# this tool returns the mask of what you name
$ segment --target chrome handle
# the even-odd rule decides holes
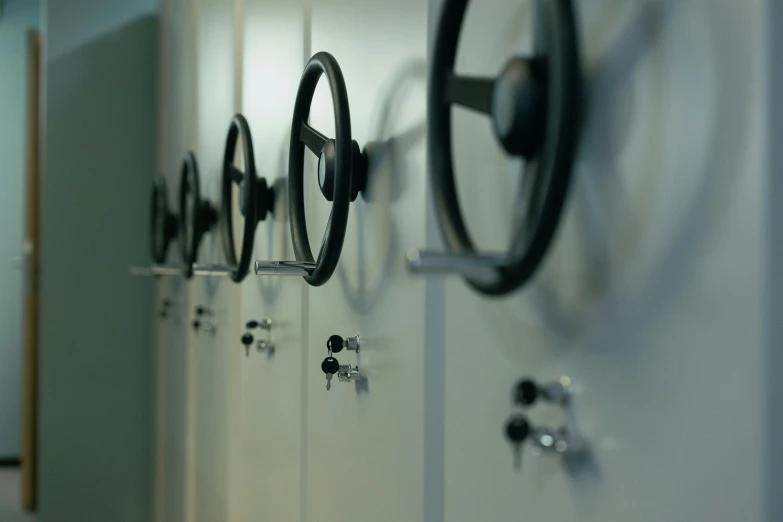
[[[230,277],[236,268],[224,265],[208,264],[193,264],[193,275],[206,276],[217,276]]]
[[[154,264],[149,266],[133,266],[129,267],[129,273],[133,276],[148,276],[171,275],[182,275],[182,267],[173,265],[158,265]]]
[[[288,261],[255,261],[255,271],[256,275],[269,275],[292,276],[310,276],[317,266],[317,263]]]
[[[408,254],[407,259],[408,269],[414,274],[455,274],[474,278],[487,279],[495,279],[497,269],[505,265],[508,259],[502,254],[455,254],[443,252],[425,251],[413,251]]]

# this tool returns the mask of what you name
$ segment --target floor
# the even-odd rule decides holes
[[[20,489],[21,475],[18,468],[0,468],[0,521],[5,522],[34,522],[35,518],[34,516],[23,511],[21,507],[21,487]]]

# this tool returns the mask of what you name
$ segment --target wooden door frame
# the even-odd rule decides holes
[[[24,324],[23,328],[24,346],[22,448],[21,470],[22,474],[22,504],[25,510],[34,510],[37,505],[37,451],[38,429],[38,362],[39,282],[40,226],[40,158],[39,152],[40,128],[40,77],[41,55],[40,36],[38,31],[30,30],[27,36],[26,149],[26,178],[24,256]]]

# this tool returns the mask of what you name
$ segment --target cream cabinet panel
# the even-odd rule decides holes
[[[307,298],[307,288],[300,277],[256,276],[252,267],[241,285],[241,325],[232,335],[229,346],[232,351],[241,354],[241,422],[239,445],[242,457],[239,488],[245,521],[278,520],[301,520],[304,459],[302,431],[305,401],[303,373],[306,349],[303,336],[303,308]],[[244,41],[243,58],[242,111],[250,126],[257,174],[274,188],[274,211],[258,224],[254,239],[253,260],[293,260],[287,212],[287,153],[293,103],[303,63],[305,36],[305,11],[302,2],[277,0],[247,0],[243,20]],[[252,329],[253,342],[247,353],[240,341],[249,321],[260,322],[271,319],[271,330]],[[234,240],[238,255],[242,244],[241,225]]]
[[[445,309],[443,359],[445,365],[443,519],[448,521],[532,519],[593,521],[726,520],[763,520],[763,412],[764,396],[763,288],[764,150],[765,19],[763,2],[624,2],[606,0],[575,2],[584,81],[584,120],[570,195],[557,237],[533,282],[508,297],[491,299],[478,294],[456,277],[448,278],[442,298]],[[464,110],[452,109],[455,174],[465,219],[482,250],[505,250],[512,232],[510,227],[525,166],[503,154],[486,119]],[[535,2],[470,2],[460,40],[456,68],[461,74],[496,75],[509,56],[530,51]],[[562,455],[535,448],[533,433],[522,449],[521,466],[515,467],[514,451],[504,435],[504,425],[514,412],[523,414],[535,428],[567,429],[583,437],[589,450],[581,455]],[[567,408],[541,400],[523,412],[511,405],[512,390],[522,377],[541,384],[568,378],[573,398]]]
[[[427,4],[420,1],[376,2],[316,0],[312,5],[312,53],[328,52],[338,61],[347,87],[353,139],[362,147],[371,141],[380,143],[371,159],[366,192],[351,204],[342,255],[333,277],[323,286],[310,289],[307,311],[307,503],[307,521],[423,520],[425,281],[408,275],[404,265],[405,248],[425,242],[425,97]],[[329,218],[330,206],[319,190],[315,156],[305,150],[306,215],[312,250],[317,252]],[[334,374],[329,391],[321,363],[327,356],[326,342],[332,335],[361,337],[359,353],[346,349],[334,355],[340,364],[358,367],[361,379],[344,383]],[[316,90],[311,111],[311,124],[328,137],[334,137],[334,116],[326,80],[322,77]]]
[[[193,354],[189,343],[190,287],[184,279],[177,277],[162,277],[158,279],[156,309],[162,308],[164,300],[171,300],[171,311],[165,319],[159,321],[157,353],[158,375],[157,379],[156,506],[156,521],[182,522],[193,519],[193,459],[194,435]],[[194,5],[191,1],[167,0],[161,3],[160,110],[160,169],[166,180],[170,208],[179,215],[178,200],[181,161],[186,150],[195,147],[197,139],[196,49],[194,45],[196,34]],[[181,260],[179,241],[175,240],[169,247],[168,260],[178,264]]]

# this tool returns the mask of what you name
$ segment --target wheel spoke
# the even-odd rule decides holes
[[[240,184],[243,182],[245,174],[242,172],[234,166],[232,165],[230,168],[230,172],[231,180],[235,183]]]
[[[493,93],[495,78],[464,77],[463,76],[451,75],[448,80],[446,87],[446,99],[450,102],[488,115],[492,112]]]
[[[315,129],[310,126],[306,123],[302,122],[300,134],[300,138],[307,148],[311,150],[316,156],[319,156],[328,139],[328,138]]]

